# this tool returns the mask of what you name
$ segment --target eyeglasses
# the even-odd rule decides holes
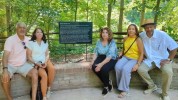
[[[22,41],[22,44],[24,47],[25,50],[27,48],[24,41],[23,43]]]

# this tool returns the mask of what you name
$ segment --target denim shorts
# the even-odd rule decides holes
[[[25,77],[26,77],[26,76],[31,69],[32,71],[33,67],[34,69],[33,64],[31,64],[27,62],[25,63],[24,64],[20,66],[16,66],[8,65],[8,70],[10,74],[10,77],[11,79],[14,73],[18,73]]]

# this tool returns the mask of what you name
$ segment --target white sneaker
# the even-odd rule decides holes
[[[162,100],[170,100],[169,96],[163,96]]]
[[[47,100],[47,98],[45,97],[43,97],[43,100]]]
[[[152,88],[150,88],[144,91],[144,94],[150,94],[158,89],[156,85]]]
[[[49,98],[50,97],[52,92],[49,90],[47,92],[47,98]]]

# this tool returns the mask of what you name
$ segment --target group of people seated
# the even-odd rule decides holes
[[[140,33],[139,34],[137,26],[134,24],[130,24],[127,29],[127,35],[123,40],[123,49],[118,55],[118,52],[116,44],[112,36],[113,36],[112,31],[108,28],[106,27],[101,29],[100,34],[100,39],[97,41],[96,46],[94,53],[93,59],[91,62],[90,67],[99,78],[102,82],[104,85],[102,92],[103,95],[105,95],[112,90],[113,86],[112,85],[112,80],[109,79],[109,71],[113,69],[115,69],[116,75],[117,89],[119,90],[119,94],[118,96],[119,98],[123,98],[128,95],[129,90],[129,86],[131,77],[131,73],[137,71],[138,73],[144,81],[148,84],[148,89],[144,90],[144,94],[149,94],[157,90],[157,86],[156,85],[153,81],[148,73],[148,71],[149,71],[157,67],[162,71],[162,94],[161,99],[164,100],[170,100],[170,97],[168,95],[168,90],[170,86],[172,79],[173,73],[172,66],[172,62],[176,54],[178,46],[177,44],[166,32],[162,31],[156,29],[156,23],[151,19],[145,19],[143,25],[140,27],[143,27],[145,31],[144,31]]]
[[[119,54],[117,47],[116,42],[114,41],[112,32],[109,28],[105,27],[101,29],[100,34],[100,39],[97,41],[95,50],[94,51],[94,55],[89,68],[93,70],[96,75],[97,75],[104,85],[103,89],[102,94],[105,95],[113,89],[112,80],[109,79],[109,71],[115,69],[117,86],[119,93],[118,97],[123,98],[127,95],[129,91],[129,87],[131,76],[131,72],[137,71],[141,77],[148,85],[148,89],[144,91],[144,94],[149,94],[158,89],[148,73],[147,72],[157,67],[162,71],[162,100],[170,100],[168,93],[172,79],[173,74],[172,67],[172,62],[176,54],[178,45],[167,33],[156,29],[156,23],[151,19],[146,19],[142,26],[145,31],[139,33],[137,26],[134,24],[130,24],[127,29],[127,36],[123,40],[123,49]],[[8,100],[13,100],[12,96],[10,93],[10,80],[13,76],[14,73],[18,73],[25,77],[30,77],[32,86],[32,100],[36,100],[36,96],[38,81],[38,77],[42,78],[40,81],[43,100],[47,100],[50,95],[51,86],[54,79],[55,73],[54,67],[49,58],[49,54],[48,45],[44,32],[41,28],[36,28],[32,34],[31,39],[26,36],[27,27],[25,23],[20,22],[16,24],[16,34],[9,37],[6,41],[4,47],[3,62],[2,85],[6,96]]]
[[[6,96],[8,100],[13,100],[13,99],[10,92],[10,81],[14,74],[14,73],[18,73],[25,77],[29,77],[31,78],[32,90],[32,100],[36,100],[36,96],[38,81],[38,77],[40,77],[41,90],[43,98],[43,100],[48,100],[46,99],[50,97],[51,91],[51,86],[53,82],[55,74],[55,70],[54,67],[49,58],[49,54],[48,45],[45,35],[42,29],[40,28],[36,28],[33,33],[30,40],[26,35],[27,27],[25,23],[21,22],[20,22],[16,24],[16,34],[9,37],[7,39],[4,46],[3,60],[2,62],[3,68],[2,79],[2,85]]]

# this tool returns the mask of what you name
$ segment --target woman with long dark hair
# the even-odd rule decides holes
[[[33,33],[31,39],[27,45],[27,57],[28,61],[34,64],[34,67],[38,69],[38,73],[41,78],[41,82],[40,80],[41,85],[41,89],[43,97],[43,100],[46,100],[48,96],[49,98],[50,92],[50,88],[54,79],[55,71],[54,67],[49,58],[49,54],[48,45],[45,35],[42,29],[40,28],[36,28]]]
[[[118,90],[122,92],[119,93],[119,98],[123,98],[124,97],[128,94],[130,81],[131,77],[131,72],[137,71],[138,68],[143,59],[143,53],[144,55],[143,48],[143,44],[141,38],[139,38],[139,33],[136,25],[134,24],[130,24],[128,27],[127,31],[127,35],[124,39],[124,45],[123,50],[120,55],[122,55],[122,58],[118,60],[115,66],[116,76],[117,83],[118,89]]]

